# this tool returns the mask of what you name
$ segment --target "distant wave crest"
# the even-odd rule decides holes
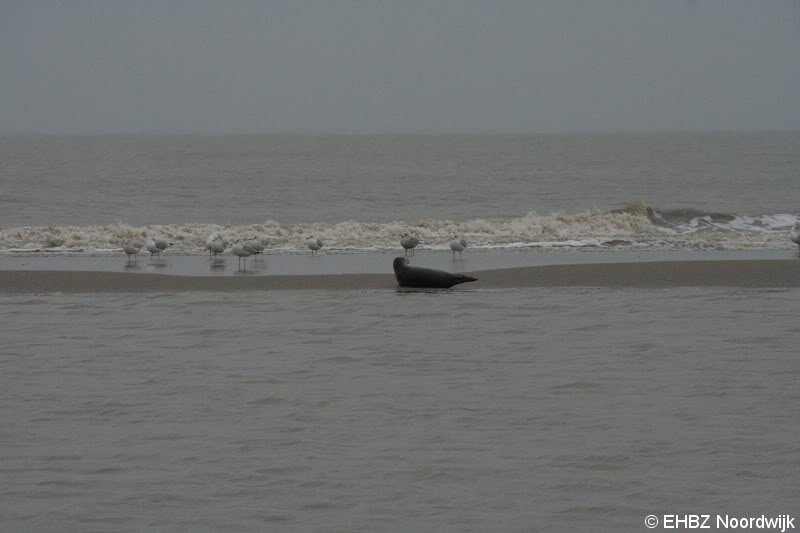
[[[116,254],[124,242],[136,238],[167,238],[175,244],[169,253],[196,255],[205,253],[204,244],[210,234],[220,232],[230,243],[263,238],[270,242],[268,253],[306,253],[304,241],[312,235],[324,239],[327,252],[351,253],[398,250],[400,233],[415,232],[422,238],[421,249],[447,250],[449,240],[456,234],[469,240],[471,249],[488,251],[611,247],[645,249],[780,249],[796,246],[788,240],[788,231],[800,218],[794,214],[739,215],[690,209],[659,209],[647,206],[635,205],[609,211],[589,211],[572,214],[530,214],[514,218],[490,218],[461,221],[426,219],[410,222],[401,221],[378,223],[348,220],[336,223],[313,223],[285,224],[270,220],[258,224],[225,226],[199,223],[152,225],[134,227],[121,223],[110,225],[0,227],[0,254]]]

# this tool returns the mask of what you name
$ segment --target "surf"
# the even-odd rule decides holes
[[[358,253],[385,252],[400,249],[398,235],[407,232],[416,233],[421,239],[419,251],[447,251],[452,235],[464,236],[470,243],[470,250],[483,252],[504,251],[566,250],[588,248],[667,250],[672,249],[744,250],[791,248],[795,246],[788,237],[793,225],[800,221],[800,216],[788,213],[739,214],[683,208],[662,209],[644,205],[631,205],[611,210],[587,210],[582,212],[541,214],[534,212],[515,217],[476,218],[460,220],[430,218],[384,222],[358,221],[284,223],[273,220],[250,224],[224,225],[195,222],[133,226],[120,222],[113,224],[17,226],[0,228],[0,254],[116,254],[125,242],[135,239],[164,238],[173,243],[168,253],[184,255],[202,255],[206,253],[205,243],[209,235],[220,234],[230,243],[266,240],[270,243],[265,252],[269,254],[307,253],[305,241],[314,234],[325,242],[325,253]]]

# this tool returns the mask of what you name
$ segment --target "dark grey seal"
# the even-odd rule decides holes
[[[398,284],[402,287],[425,288],[449,288],[455,285],[467,282],[478,281],[473,277],[461,274],[456,274],[444,271],[426,268],[414,267],[408,265],[408,260],[403,257],[394,258],[393,267]]]

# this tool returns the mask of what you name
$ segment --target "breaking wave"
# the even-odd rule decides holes
[[[630,206],[609,211],[590,211],[573,214],[530,214],[514,218],[491,218],[462,221],[427,219],[410,222],[371,223],[350,220],[337,223],[284,224],[271,220],[258,224],[225,226],[199,223],[153,225],[135,227],[120,223],[112,225],[0,227],[0,254],[86,254],[97,255],[118,253],[123,242],[137,238],[165,238],[174,243],[169,253],[187,255],[205,254],[204,244],[210,233],[219,232],[231,243],[255,239],[266,239],[270,242],[267,253],[277,254],[306,253],[304,241],[313,235],[325,241],[324,251],[338,253],[359,253],[399,250],[399,234],[413,231],[421,237],[421,249],[446,250],[453,235],[466,238],[472,250],[495,251],[589,248],[680,249],[705,249],[734,250],[791,248],[795,246],[788,237],[791,227],[800,220],[800,216],[793,214],[740,215],[684,209],[662,210],[646,206]]]

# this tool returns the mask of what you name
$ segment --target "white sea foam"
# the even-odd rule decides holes
[[[522,217],[499,219],[476,219],[461,221],[426,219],[410,222],[398,221],[385,223],[363,222],[350,220],[334,223],[283,224],[272,220],[259,224],[225,226],[199,223],[156,225],[133,227],[122,223],[111,225],[11,227],[0,228],[0,253],[11,254],[51,253],[56,254],[117,254],[123,243],[135,238],[164,237],[175,244],[164,254],[203,255],[209,235],[217,233],[232,243],[266,239],[270,243],[265,253],[276,254],[307,253],[305,241],[313,235],[325,241],[325,253],[366,253],[400,249],[397,236],[405,232],[416,232],[422,239],[418,249],[449,250],[448,243],[454,233],[467,239],[471,250],[491,251],[562,248],[566,249],[605,247],[659,249],[778,249],[795,247],[788,237],[789,230],[800,218],[794,214],[733,215],[722,213],[705,213],[689,210],[660,210],[636,206],[607,212],[589,211],[583,213],[542,215],[530,213]]]

